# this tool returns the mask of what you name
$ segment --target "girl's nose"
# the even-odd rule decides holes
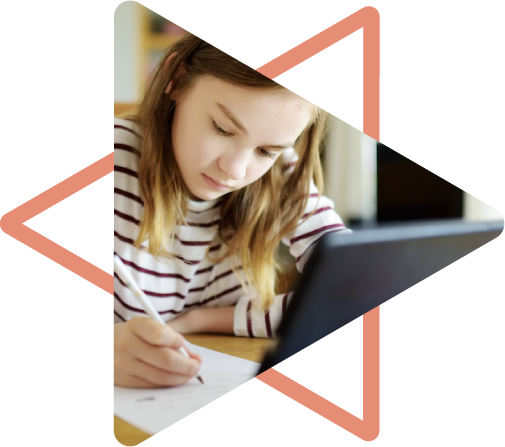
[[[224,172],[228,179],[236,181],[241,180],[246,176],[247,169],[251,155],[251,151],[244,150],[240,150],[236,148],[233,150],[231,150],[221,156],[218,160],[218,167]]]

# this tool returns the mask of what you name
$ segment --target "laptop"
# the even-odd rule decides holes
[[[439,221],[427,223],[361,230],[351,234],[340,235],[336,233],[327,234],[318,241],[308,261],[278,329],[276,347],[267,353],[262,363],[258,375],[340,328],[497,237],[503,230],[503,221],[489,222]]]

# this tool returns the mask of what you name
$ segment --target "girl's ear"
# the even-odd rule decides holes
[[[173,85],[173,81],[176,81],[179,76],[183,73],[185,69],[184,66],[184,62],[181,62],[179,66],[173,75],[165,91],[166,94],[170,94]],[[173,52],[173,53],[169,55],[169,56],[165,62],[164,69],[165,73],[167,72],[171,64],[174,60],[177,55],[177,52]]]
[[[165,62],[164,67],[164,72],[166,73],[170,65],[176,56],[177,54],[177,52],[174,52],[170,54]]]

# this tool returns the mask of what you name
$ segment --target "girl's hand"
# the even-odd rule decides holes
[[[188,351],[191,358],[186,357],[176,350],[184,344],[184,337],[170,327],[163,325],[147,317],[134,317],[131,321],[114,325],[114,384],[119,386],[135,388],[156,388],[180,385],[186,382],[196,375],[200,367],[201,359],[198,355]]]

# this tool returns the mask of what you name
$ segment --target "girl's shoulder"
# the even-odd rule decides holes
[[[119,118],[114,118],[114,150],[117,155],[129,153],[130,155],[133,154],[138,157],[140,157],[142,141],[142,133],[137,123],[131,120]]]
[[[140,144],[142,137],[142,132],[139,126],[135,121],[127,119],[114,117],[114,130],[115,142],[117,138],[128,138],[133,137],[137,140],[137,144]]]
[[[138,178],[139,167],[142,143],[142,135],[139,126],[133,121],[127,119],[115,118],[114,121],[114,163],[115,181],[118,174],[123,180],[128,179],[128,182]]]

